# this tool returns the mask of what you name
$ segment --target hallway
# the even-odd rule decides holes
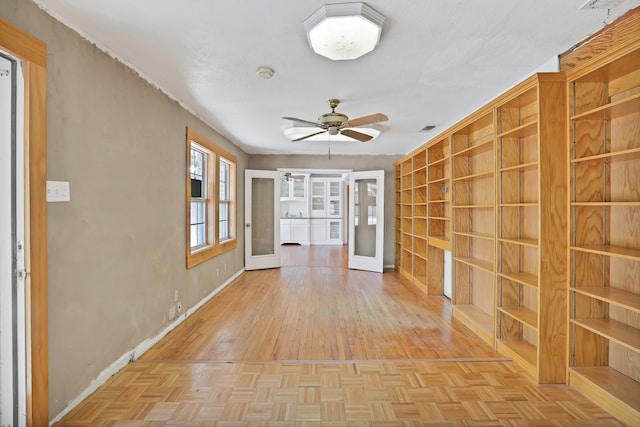
[[[380,274],[346,269],[346,248],[331,246],[283,246],[282,268],[246,272],[141,357],[116,375],[55,425],[64,426],[307,426],[421,425],[425,424],[516,425],[622,425],[567,385],[537,385],[516,364],[498,355],[459,322],[451,320],[450,303],[443,297],[425,297],[393,271]]]

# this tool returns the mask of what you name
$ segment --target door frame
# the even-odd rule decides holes
[[[48,282],[46,176],[46,49],[45,43],[0,18],[0,47],[21,61],[25,87],[24,111],[25,191],[25,270],[32,273],[25,282],[26,318],[26,385],[27,425],[49,425],[48,322]]]

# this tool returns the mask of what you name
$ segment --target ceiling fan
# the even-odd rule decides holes
[[[344,114],[335,112],[335,108],[339,105],[340,101],[337,99],[329,99],[329,105],[332,110],[330,113],[325,113],[318,117],[318,123],[292,117],[282,117],[284,119],[309,125],[322,129],[323,130],[292,140],[296,142],[327,132],[331,135],[341,134],[348,137],[365,143],[374,137],[350,128],[383,122],[389,120],[386,115],[379,113],[361,117],[351,120]]]

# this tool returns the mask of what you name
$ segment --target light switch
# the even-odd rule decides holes
[[[46,198],[47,202],[70,202],[70,191],[69,182],[65,181],[46,181]]]

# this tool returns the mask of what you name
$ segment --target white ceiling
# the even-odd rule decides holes
[[[555,70],[556,56],[639,4],[640,0],[627,0],[610,10],[578,10],[587,0],[408,0],[398,1],[370,0],[365,2],[386,17],[380,43],[376,50],[353,61],[332,61],[316,54],[308,47],[303,21],[325,3],[344,3],[350,1],[292,0],[255,0],[233,1],[207,0],[35,0],[43,9],[134,69],[248,153],[327,154],[327,142],[308,141],[294,143],[283,136],[283,128],[292,125],[282,116],[292,116],[311,121],[330,110],[327,104],[329,97],[342,100],[337,111],[354,118],[375,113],[385,113],[390,121],[379,125],[382,135],[367,143],[333,141],[331,154],[406,154],[536,70]],[[269,66],[275,70],[275,76],[267,81],[255,75],[259,66]],[[426,125],[437,125],[431,132],[418,132]]]

